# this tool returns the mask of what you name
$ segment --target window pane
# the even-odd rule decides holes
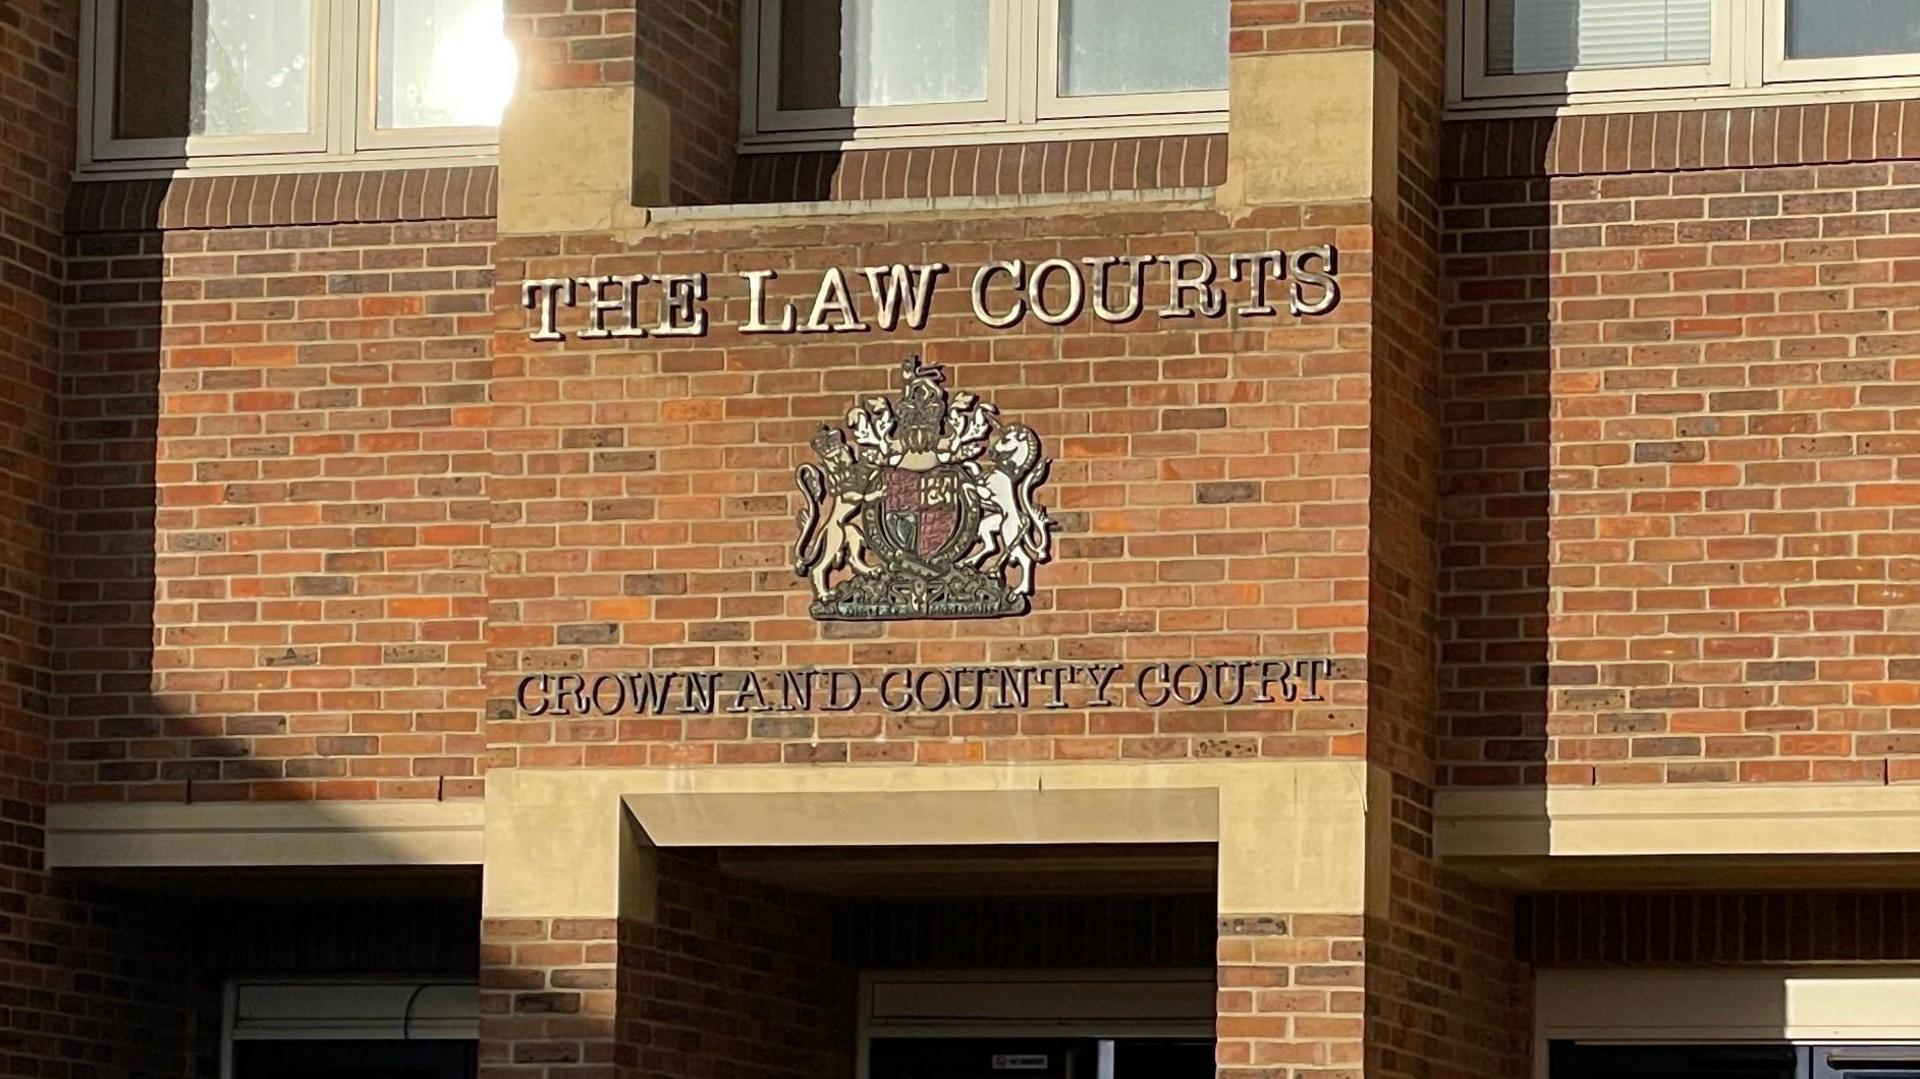
[[[376,125],[382,129],[461,126],[496,126],[513,88],[517,64],[513,50],[504,33],[502,0],[380,0],[378,28]]]
[[[313,48],[311,0],[129,0],[119,5],[115,135],[125,138],[276,134],[308,131]]]
[[[788,0],[781,4],[779,34],[779,104],[782,110],[981,101],[986,100],[988,76],[989,0]]]
[[[1228,42],[1228,0],[1060,0],[1060,95],[1067,96],[1224,89],[1227,84]]]
[[[1788,0],[1787,55],[1796,59],[1879,55],[1920,52],[1920,2],[1905,0]]]
[[[1491,74],[1527,74],[1624,67],[1706,63],[1710,56],[1711,34],[1710,0],[1488,0],[1487,66]]]

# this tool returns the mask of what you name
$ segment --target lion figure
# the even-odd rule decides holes
[[[800,535],[795,548],[795,573],[810,578],[816,598],[825,599],[831,591],[830,574],[845,566],[862,575],[878,572],[868,560],[866,542],[858,518],[864,504],[880,492],[868,492],[863,481],[872,469],[858,460],[840,433],[824,427],[812,442],[821,459],[821,465],[802,464],[796,472],[796,480],[807,499],[800,513]]]

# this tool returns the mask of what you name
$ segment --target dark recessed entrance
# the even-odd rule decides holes
[[[728,876],[781,890],[793,906],[816,904],[832,935],[820,955],[850,990],[848,1042],[859,1079],[1209,1079],[1215,1074],[1217,906],[1213,889],[1217,855],[1212,845],[1140,844],[1132,845],[733,849],[717,852],[716,868]]]
[[[869,1079],[1129,1079],[1207,1079],[1214,1075],[1214,1047],[1211,1039],[1125,1038],[980,1038],[876,1039],[871,1043]]]
[[[469,1079],[477,1073],[476,1043],[472,1040],[412,1041],[365,1041],[323,1040],[237,1042],[233,1049],[232,1079]]]

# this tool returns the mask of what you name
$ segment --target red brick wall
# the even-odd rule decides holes
[[[275,227],[82,232],[70,240],[60,568],[66,617],[58,635],[63,705],[53,778],[57,798],[94,801],[314,798],[453,798],[478,796],[487,513],[486,354],[493,223],[488,219],[404,221],[398,173],[393,197],[306,206],[307,220]]]
[[[1364,654],[1368,247],[1352,207],[1274,208],[1238,225],[1214,210],[1176,206],[974,219],[927,216],[658,230],[630,246],[597,237],[505,237],[499,247],[503,330],[493,343],[496,464],[492,633],[495,699],[488,739],[495,765],[717,764],[1237,756],[1312,758],[1361,754],[1361,694],[1351,662],[1328,704],[1186,710],[1072,707],[1046,712],[890,716],[873,704],[840,716],[573,718],[524,714],[512,704],[513,672],[658,668],[946,665],[950,664]],[[912,352],[948,366],[949,386],[997,402],[1005,419],[1032,425],[1057,461],[1041,497],[1059,523],[1054,562],[1040,569],[1035,613],[1018,620],[896,624],[814,622],[790,563],[799,497],[792,478],[814,431],[864,394],[895,393],[897,364]],[[1082,257],[1117,249],[1136,251],[1261,250],[1335,241],[1341,248],[1342,306],[1323,320],[1142,320],[1117,329],[1096,321],[988,335],[968,313],[965,286],[943,289],[925,331],[773,340],[737,335],[738,278],[713,278],[714,332],[691,347],[649,338],[614,351],[529,342],[518,281],[554,275],[778,266],[780,298],[813,294],[822,267],[942,257],[964,274],[988,258]]]
[[[812,764],[1206,757],[1353,758],[1363,755],[1371,242],[1361,206],[1273,207],[1231,218],[1203,204],[947,215],[657,224],[641,237],[504,237],[499,249],[501,334],[493,341],[496,463],[490,724],[490,766]],[[797,466],[813,431],[863,394],[896,392],[891,375],[909,352],[948,366],[950,386],[994,401],[1008,420],[1032,424],[1057,460],[1043,498],[1061,527],[1031,615],[1016,622],[820,624],[807,617],[805,588],[790,575]],[[963,291],[947,290],[925,331],[828,339],[746,339],[732,333],[743,300],[725,276],[714,277],[715,331],[689,348],[635,340],[618,349],[528,344],[518,282],[553,275],[779,268],[782,298],[811,295],[822,268],[941,258],[965,273],[986,260],[1127,252],[1289,249],[1319,241],[1341,246],[1342,308],[1316,322],[1141,322],[988,333],[971,320]],[[1226,657],[1252,654],[1340,656],[1343,681],[1333,701],[1312,707],[1154,712],[1131,702],[1119,708],[891,716],[870,705],[844,716],[576,719],[521,714],[509,694],[520,672],[689,667],[891,666]],[[1221,1072],[1235,1077],[1360,1070],[1363,1015],[1361,919],[1306,918],[1248,929],[1236,917],[1222,929]],[[1365,10],[1238,3],[1235,50],[1365,46]],[[490,1053],[517,1060],[515,1039],[562,1020],[527,1018],[488,1034]],[[1045,185],[1047,157],[1020,162]]]
[[[1223,915],[1218,945],[1219,981],[1216,1053],[1219,1079],[1281,1079],[1288,1076],[1359,1077],[1364,1069],[1364,1001],[1367,982],[1366,947],[1362,939],[1364,919],[1356,915]]]
[[[0,981],[7,1005],[0,1013],[0,1073],[13,1076],[63,1076],[75,1079],[184,1074],[189,1064],[183,1008],[175,992],[184,952],[142,904],[48,876],[43,863],[50,727],[56,716],[54,628],[58,615],[56,490],[60,378],[61,223],[73,159],[77,62],[75,5],[49,0],[19,0],[0,20],[0,185],[8,194],[0,208],[0,748],[0,911]]]
[[[905,148],[741,154],[734,170],[731,199],[740,203],[833,200],[918,199],[973,195],[991,197],[1083,194],[1088,192],[1168,190],[1216,186],[1226,180],[1227,142],[1225,135],[1176,136]]]
[[[11,193],[0,216],[0,312],[0,484],[0,719],[9,749],[0,783],[10,805],[43,802],[46,725],[53,711],[50,630],[55,618],[55,447],[57,441],[62,209],[74,151],[64,135],[74,126],[74,19],[53,2],[26,4],[18,13],[20,25],[0,34],[0,77],[13,105],[0,120],[0,171]]]
[[[1391,798],[1368,809],[1387,816],[1374,833],[1388,851],[1369,865],[1388,879],[1374,882],[1375,905],[1367,917],[1367,1071],[1369,1075],[1519,1077],[1527,1074],[1530,983],[1514,956],[1511,899],[1438,863],[1433,844],[1440,609],[1438,591],[1439,476],[1444,419],[1440,405],[1440,189],[1445,4],[1429,2],[1390,5],[1379,12],[1376,38],[1380,54],[1397,74],[1397,140],[1375,151],[1394,154],[1394,190],[1378,193],[1376,241],[1380,249],[1373,393],[1371,531],[1373,570],[1369,627],[1369,757],[1391,775]]]
[[[740,105],[741,5],[738,0],[679,0],[673,3],[640,3],[644,16],[637,25],[633,73],[636,95],[659,101],[670,113],[670,137],[668,201],[672,206],[725,202],[732,188],[739,131]]]
[[[491,919],[482,926],[481,1079],[574,1079],[584,1075],[650,1079],[804,1079],[853,1074],[855,981],[852,970],[836,962],[829,901],[725,876],[708,853],[656,851],[657,904],[652,922],[568,919]]]
[[[1915,620],[1920,543],[1920,371],[1911,305],[1920,231],[1920,167],[1883,163],[1471,180],[1450,185],[1447,217],[1449,473],[1446,554],[1449,627],[1444,753],[1452,780],[1461,783],[1898,782],[1920,776],[1920,621]]]
[[[1373,0],[1232,0],[1230,50],[1236,54],[1250,54],[1370,48],[1373,44],[1375,32]]]
[[[856,971],[836,961],[829,900],[723,876],[711,856],[661,852],[659,904],[654,922],[622,925],[618,1020],[620,1058],[633,1079],[806,1079],[853,1074],[855,1042]]]
[[[624,86],[633,84],[637,11],[644,0],[504,0],[505,28],[516,49],[518,61],[518,86],[522,91],[585,86]],[[675,20],[674,8],[703,13],[712,6],[705,0],[668,4],[653,0],[645,3],[649,23]]]
[[[486,918],[481,924],[479,1079],[601,1079],[615,1075],[615,990],[622,930],[617,919]]]

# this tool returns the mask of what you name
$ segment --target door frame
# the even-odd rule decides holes
[[[236,1041],[292,1041],[479,1040],[478,980],[445,975],[421,974],[384,976],[266,975],[229,977],[224,983],[219,1066],[221,1079],[234,1079],[234,1048]],[[326,1014],[303,1019],[281,1018],[262,1022],[257,1029],[243,1029],[241,998],[248,993],[270,1001],[277,990],[284,1001],[296,993],[306,997],[304,1007],[329,1000],[340,1002]]]
[[[1151,969],[1074,969],[1032,968],[976,970],[929,969],[866,971],[859,973],[856,1079],[870,1079],[870,1044],[875,1037],[924,1039],[989,1038],[1037,1038],[1215,1037],[1217,977],[1215,968]],[[1077,1004],[1073,994],[1076,987],[1082,991]]]
[[[1845,966],[1787,966],[1716,968],[1543,968],[1536,970],[1533,1055],[1535,1079],[1548,1079],[1547,1045],[1556,1040],[1642,1044],[1780,1042],[1808,1045],[1920,1045],[1920,966],[1899,964]]]

